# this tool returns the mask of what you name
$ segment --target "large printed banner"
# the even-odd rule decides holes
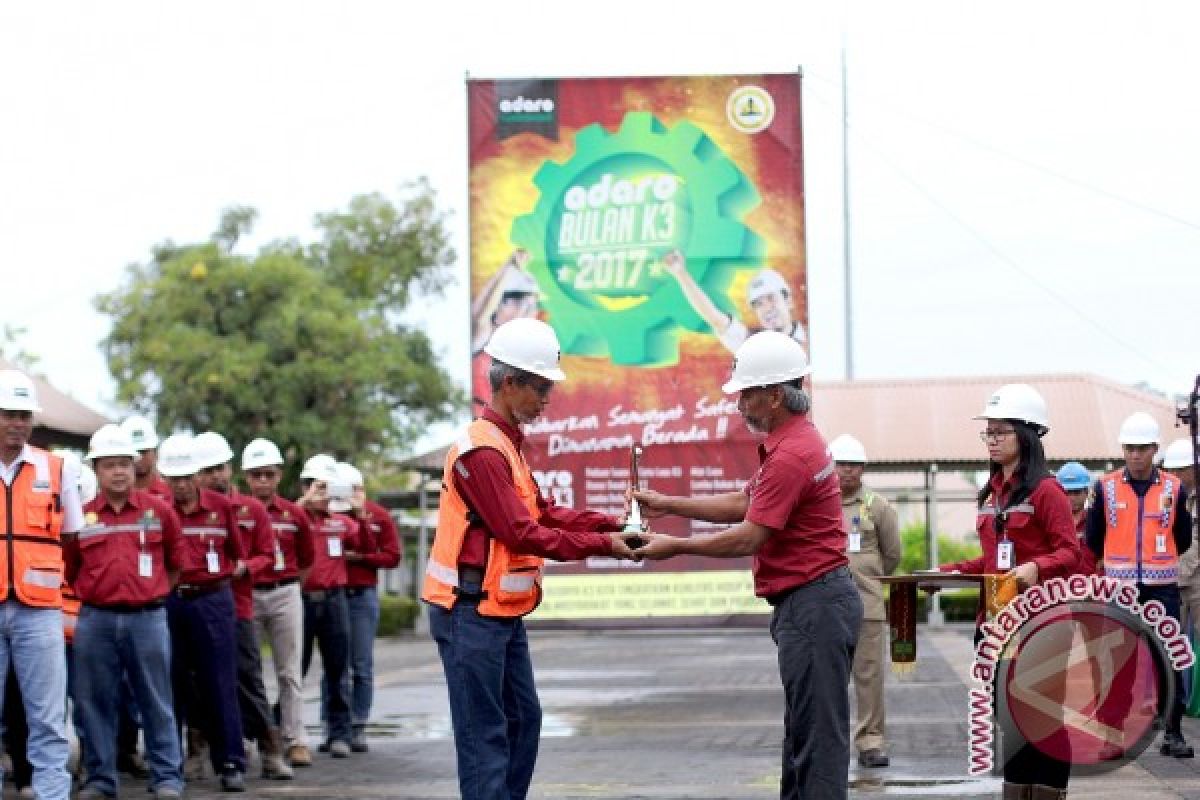
[[[476,409],[490,397],[484,346],[496,326],[518,316],[538,316],[554,327],[562,345],[567,382],[557,385],[546,415],[528,427],[527,455],[545,492],[563,505],[621,513],[632,444],[643,446],[642,483],[671,494],[707,494],[740,490],[757,464],[756,440],[744,428],[734,398],[719,391],[731,368],[732,353],[747,336],[761,329],[779,330],[808,345],[799,75],[775,75],[491,81],[469,81],[471,261],[473,384]],[[568,620],[650,617],[728,617],[767,610],[751,596],[747,561],[676,560],[646,565],[595,558],[584,564],[551,565],[541,617]],[[713,529],[709,524],[659,520],[654,529],[679,535]],[[707,579],[696,571],[718,571],[721,579]]]

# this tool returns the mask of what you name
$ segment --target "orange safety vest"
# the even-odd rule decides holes
[[[537,484],[524,458],[509,438],[495,424],[483,419],[475,419],[447,454],[444,467],[437,529],[424,580],[422,598],[427,602],[449,609],[455,604],[459,585],[458,560],[470,522],[468,518],[471,512],[456,488],[452,473],[459,458],[477,447],[492,447],[508,460],[517,494],[535,520],[540,516]],[[514,553],[496,538],[491,536],[478,611],[480,615],[491,617],[520,617],[532,612],[540,602],[543,559],[537,556]]]
[[[60,534],[64,516],[61,499],[63,460],[57,456],[37,448],[28,447],[29,460],[21,462],[12,485],[0,483],[0,529],[4,540],[0,545],[0,602],[7,601],[11,595],[26,605],[44,608],[61,608],[64,567]]]
[[[1122,469],[1106,474],[1101,480],[1106,526],[1103,560],[1104,574],[1118,579],[1151,585],[1176,584],[1179,576],[1179,560],[1172,529],[1176,502],[1179,496],[1181,484],[1179,479],[1157,468],[1152,483],[1144,497],[1138,497],[1129,483],[1126,471]]]
[[[72,643],[77,625],[81,602],[74,590],[69,584],[64,584],[62,591],[62,605],[65,643]]]

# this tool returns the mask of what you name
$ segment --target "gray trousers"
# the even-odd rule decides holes
[[[306,738],[303,722],[303,707],[301,665],[301,644],[303,628],[303,608],[300,585],[296,583],[273,589],[254,591],[255,618],[260,630],[270,643],[279,691],[278,702],[281,720],[281,729],[286,745],[304,744]]]
[[[839,568],[781,598],[772,615],[770,629],[778,650],[778,663],[786,699],[780,800],[843,800],[848,797],[849,741],[850,712],[847,688],[863,615],[863,604],[847,568]]]

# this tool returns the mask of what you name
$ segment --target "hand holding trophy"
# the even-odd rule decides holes
[[[640,482],[638,464],[643,449],[635,443],[631,448],[631,465],[630,470],[631,490],[629,494],[629,507],[622,532],[626,543],[632,549],[636,549],[645,545],[645,539],[640,535],[646,531],[647,525],[642,516],[637,499],[633,496],[633,492],[640,489]]]

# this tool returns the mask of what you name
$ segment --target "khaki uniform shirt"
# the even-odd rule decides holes
[[[848,538],[850,568],[864,605],[864,620],[886,620],[882,585],[878,578],[892,573],[900,563],[902,552],[896,512],[882,496],[861,487],[852,495],[842,497],[842,507]],[[853,552],[854,533],[857,529],[860,541],[859,552]]]

